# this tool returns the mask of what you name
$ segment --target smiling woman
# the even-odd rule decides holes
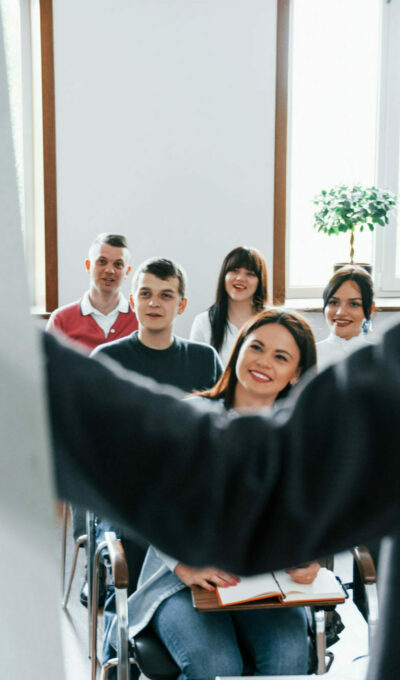
[[[212,592],[217,587],[235,587],[241,578],[213,566],[194,567],[170,558],[150,546],[140,579],[140,586],[136,593],[136,611],[141,601],[146,601],[147,619],[175,660],[187,680],[201,677],[211,678],[218,674],[240,676],[243,671],[242,650],[246,649],[247,655],[256,675],[306,674],[308,662],[308,650],[304,610],[300,608],[231,612],[215,614],[204,611],[201,615],[193,609],[189,587],[195,585]],[[300,315],[280,310],[269,310],[260,313],[248,322],[240,331],[225,371],[215,386],[209,390],[197,393],[198,397],[214,400],[216,408],[257,411],[265,406],[272,406],[278,397],[284,395],[306,370],[315,364],[315,342],[310,326]],[[293,580],[302,583],[311,583],[318,573],[319,564],[315,562],[287,570]],[[246,274],[239,267],[232,271],[232,285],[237,295],[248,295]],[[133,627],[143,625],[136,621],[129,621]]]
[[[224,366],[227,362],[239,330],[244,323],[264,308],[268,301],[268,273],[265,258],[257,249],[239,246],[228,253],[222,264],[218,280],[215,303],[206,311],[200,314],[194,320],[189,339],[211,344],[219,354]]]
[[[373,282],[371,277],[362,267],[348,266],[340,269],[330,279],[323,293],[323,307],[326,320],[331,332],[327,339],[317,344],[319,368],[323,368],[345,356],[350,352],[360,347],[367,342],[366,337],[369,328],[371,316],[375,309]]]
[[[269,323],[254,329],[244,341],[238,356],[236,368],[237,385],[235,391],[234,407],[239,408],[259,406],[269,406],[273,404],[280,393],[286,386],[295,384],[299,376],[298,367],[301,353],[293,336],[285,326],[275,323]]]
[[[278,399],[287,395],[292,385],[296,383],[305,372],[316,364],[316,349],[314,335],[307,321],[299,314],[278,309],[272,309],[261,312],[244,325],[238,335],[226,368],[218,383],[211,389],[199,395],[214,400],[223,400],[225,408],[243,409],[270,406]]]

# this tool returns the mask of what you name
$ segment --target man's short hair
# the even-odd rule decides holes
[[[132,283],[132,293],[134,294],[137,288],[139,275],[143,273],[150,273],[163,280],[166,280],[172,277],[178,277],[178,290],[181,298],[185,298],[186,284],[187,277],[184,269],[179,265],[171,260],[164,258],[150,258],[143,262],[136,271]]]
[[[104,232],[98,235],[92,243],[89,249],[89,259],[93,259],[93,254],[96,248],[104,244],[107,244],[114,247],[126,249],[126,258],[127,264],[130,260],[131,254],[128,245],[126,237],[123,235]]]

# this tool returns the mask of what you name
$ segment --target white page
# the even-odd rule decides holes
[[[225,605],[245,601],[267,593],[272,593],[276,594],[279,590],[275,580],[271,573],[264,574],[250,577],[242,577],[240,582],[237,585],[226,588],[217,588],[221,602]]]
[[[275,576],[286,596],[285,601],[294,601],[300,599],[323,599],[344,598],[344,592],[332,571],[321,567],[315,580],[310,584],[299,584],[294,581],[289,574],[283,570],[275,572]]]
[[[239,584],[226,588],[218,588],[218,593],[222,604],[227,605],[253,599],[269,593],[280,593],[276,581],[278,581],[280,588],[286,595],[285,601],[295,601],[299,599],[323,599],[344,598],[344,592],[333,573],[325,568],[321,568],[316,578],[312,584],[298,584],[283,570],[274,572],[276,582],[271,573],[262,574],[250,577],[243,577]]]

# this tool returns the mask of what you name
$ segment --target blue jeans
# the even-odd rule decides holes
[[[193,607],[190,590],[185,588],[164,601],[157,610],[151,623],[155,631],[167,648],[181,670],[179,680],[214,680],[215,676],[241,676],[243,669],[243,652],[246,659],[250,659],[254,675],[285,675],[306,674],[308,669],[308,655],[307,624],[304,610],[299,608],[209,613],[196,612]]]

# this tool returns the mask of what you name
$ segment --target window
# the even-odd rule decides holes
[[[382,21],[382,68],[380,110],[378,173],[378,180],[381,185],[390,187],[400,195],[400,39],[400,2],[384,2]],[[393,216],[390,229],[381,230],[377,233],[376,244],[377,274],[377,287],[381,294],[394,295],[400,290],[400,206],[397,207],[397,214]]]
[[[57,227],[56,204],[54,87],[52,22],[52,0],[18,0],[0,0],[7,40],[7,58],[11,97],[11,110],[24,241],[32,304],[35,312],[50,312],[58,306],[57,278]]]
[[[375,184],[398,193],[400,90],[399,66],[400,56],[399,41],[394,39],[400,24],[399,3],[388,3],[383,0],[299,0],[278,0],[278,50],[277,77],[282,79],[278,69],[286,70],[287,94],[277,98],[277,130],[287,116],[288,124],[276,139],[276,166],[280,172],[276,177],[275,200],[275,236],[279,255],[274,280],[277,290],[277,301],[282,302],[285,297],[319,297],[334,263],[349,260],[348,234],[329,237],[313,230],[313,197],[322,189],[341,183]],[[395,244],[399,231],[395,214],[389,227],[373,233],[355,234],[356,261],[372,262],[377,292],[381,295],[396,295],[400,289],[400,259]],[[284,152],[288,161],[281,162]],[[286,292],[283,279],[286,270]]]

